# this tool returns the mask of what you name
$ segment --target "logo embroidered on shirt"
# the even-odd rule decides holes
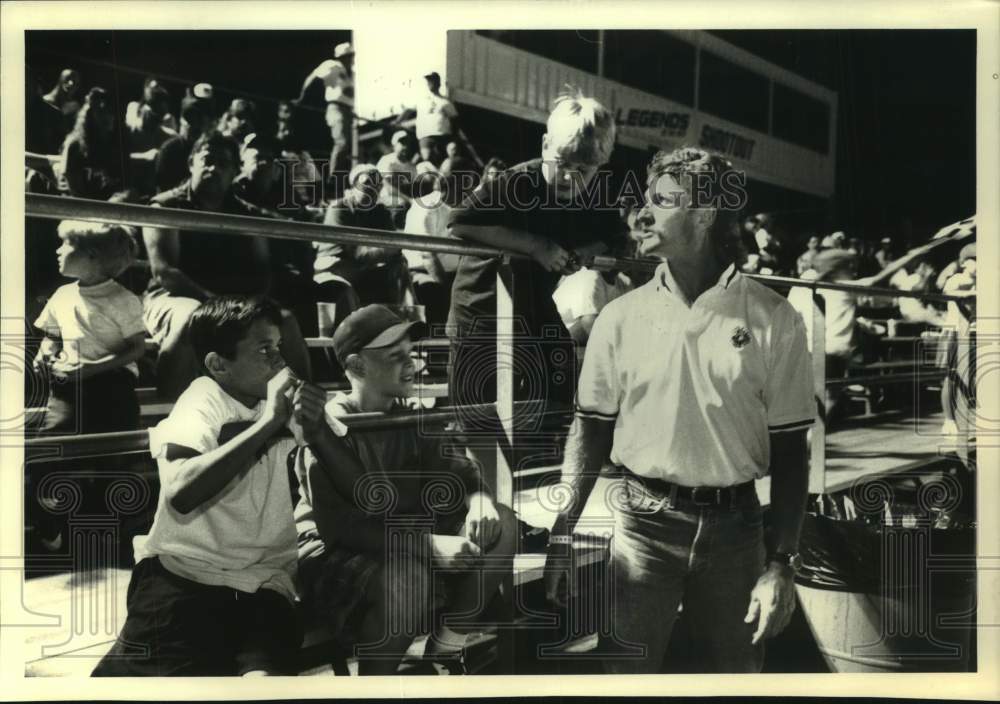
[[[739,326],[734,329],[731,337],[731,341],[734,347],[738,349],[741,349],[747,345],[751,340],[751,334],[744,326]]]

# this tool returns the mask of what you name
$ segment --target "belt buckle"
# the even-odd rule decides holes
[[[694,487],[691,491],[691,500],[695,505],[702,506],[719,505],[721,502],[721,488],[716,488],[714,489],[702,487]],[[714,491],[714,499],[699,500],[699,494],[703,491],[707,492],[710,497]]]

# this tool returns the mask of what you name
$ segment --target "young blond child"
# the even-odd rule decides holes
[[[134,260],[137,248],[135,237],[129,228],[119,225],[66,220],[57,228],[61,243],[57,251],[60,274],[76,280],[57,289],[33,325],[46,335],[32,364],[36,372],[49,376],[50,392],[41,429],[49,434],[111,432],[137,428],[139,411],[135,393],[135,384],[138,374],[136,362],[144,354],[144,331],[141,300],[115,280]]]

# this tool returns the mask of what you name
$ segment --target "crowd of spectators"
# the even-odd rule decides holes
[[[427,92],[415,107],[415,131],[396,120],[380,158],[352,163],[347,145],[354,126],[352,48],[345,44],[307,76],[298,99],[278,102],[270,117],[256,100],[237,96],[222,109],[211,83],[194,83],[177,96],[153,76],[121,115],[102,86],[82,91],[80,73],[67,68],[53,88],[28,107],[40,117],[28,125],[28,148],[51,157],[49,170],[34,162],[26,176],[28,191],[184,210],[463,239],[524,255],[510,264],[512,298],[522,329],[515,331],[515,355],[529,352],[542,339],[550,346],[540,364],[544,400],[569,407],[574,396],[573,346],[584,347],[602,308],[644,281],[640,272],[599,271],[581,266],[589,255],[635,256],[642,220],[636,209],[582,206],[581,193],[610,160],[615,138],[614,115],[595,100],[572,92],[559,97],[548,119],[539,157],[510,168],[497,156],[483,163],[460,128],[457,109],[443,94],[438,73],[425,74]],[[29,288],[39,294],[34,324],[45,336],[34,367],[55,380],[41,430],[45,432],[110,432],[139,427],[135,388],[147,336],[156,346],[155,380],[161,399],[177,403],[165,425],[209,464],[235,468],[219,447],[252,454],[293,415],[283,398],[295,386],[297,404],[307,381],[345,375],[353,391],[336,399],[340,414],[395,411],[400,395],[415,391],[411,336],[415,316],[440,333],[446,322],[452,339],[449,391],[453,404],[488,403],[498,394],[490,379],[497,361],[497,258],[418,252],[390,246],[301,241],[157,226],[141,229],[65,221],[57,226],[29,220]],[[890,237],[873,244],[840,231],[795,242],[779,234],[774,215],[758,214],[741,222],[739,262],[744,272],[912,291],[975,292],[975,245],[938,270],[931,254],[957,239],[946,235],[896,257]],[[827,377],[844,376],[863,351],[862,337],[888,333],[859,312],[881,306],[904,320],[939,327],[956,324],[963,311],[904,297],[886,300],[828,288],[819,293],[826,326]],[[468,513],[429,544],[435,559],[454,569],[473,548],[506,562],[513,552],[514,514],[496,509],[472,463],[462,459],[455,474],[464,477]],[[201,504],[216,500],[197,478],[176,482],[161,497],[146,554],[152,556]],[[332,150],[327,171],[314,162],[297,121],[310,85],[324,83]],[[324,496],[324,460],[299,451],[296,469],[316,540],[333,521],[311,503]],[[444,458],[444,450],[393,430],[368,443],[352,436],[349,443],[363,464],[385,468],[379,453],[406,440],[405,452]],[[315,564],[312,584],[329,583],[325,572],[350,573],[359,599],[369,579],[385,581],[378,565],[358,564],[355,553],[331,553]],[[134,574],[155,597],[171,577],[150,561]],[[260,433],[220,439],[222,426],[272,415]],[[814,319],[813,291],[795,286],[788,298],[810,327]],[[288,468],[262,451],[256,454],[284,498]],[[515,370],[515,399],[538,396],[531,374]],[[311,354],[305,338],[321,334],[332,339],[333,355]],[[59,549],[60,525],[47,526],[35,516],[46,548]],[[207,545],[195,574],[227,551],[222,543]],[[53,258],[45,243],[57,245],[58,271],[48,278],[37,261]],[[181,426],[193,417],[204,422],[210,443]],[[826,420],[832,420],[842,397],[838,386],[827,397]],[[124,637],[145,626],[132,604]],[[444,627],[437,635],[445,647],[465,640]],[[949,424],[954,390],[946,382],[942,395]],[[235,497],[232,511],[247,512],[254,497]],[[245,670],[285,670],[287,664],[267,661]],[[395,663],[372,660],[367,667],[393,672]],[[294,551],[289,534],[266,539]],[[80,394],[112,413],[79,406]],[[274,508],[274,522],[289,521],[285,505]],[[465,430],[491,430],[493,421],[466,424]],[[161,471],[175,472],[174,459],[163,455]],[[299,634],[288,633],[284,650],[293,649]],[[322,413],[308,415],[317,434]],[[565,207],[547,207],[552,193]],[[341,175],[344,188],[326,188]],[[51,498],[37,491],[40,509]],[[394,597],[391,585],[377,593]]]

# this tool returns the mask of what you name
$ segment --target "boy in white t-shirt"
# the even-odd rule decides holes
[[[129,229],[118,225],[66,220],[60,223],[58,231],[62,243],[57,251],[60,274],[77,280],[56,290],[33,325],[46,334],[33,363],[36,373],[46,373],[52,382],[42,428],[48,434],[96,433],[129,430],[138,427],[139,410],[135,395],[135,384],[138,374],[136,362],[144,354],[144,331],[141,300],[114,280],[134,261],[137,243]]]
[[[144,331],[141,300],[114,280],[133,262],[138,244],[128,227],[68,220],[59,224],[58,233],[62,241],[57,251],[60,274],[77,280],[56,290],[33,325],[45,334],[33,363],[34,372],[47,380],[49,389],[45,411],[36,433],[50,435],[86,434],[132,430],[139,428],[139,408],[135,390],[138,372],[136,361],[144,354]],[[26,495],[30,497],[27,520],[46,551],[60,550],[65,518],[48,512],[59,503],[44,486],[48,473],[58,469],[59,464],[37,464],[26,475]],[[92,463],[82,459],[72,464],[75,471],[87,470]]]
[[[295,379],[279,352],[281,316],[276,304],[261,298],[221,297],[202,303],[189,320],[190,340],[207,374],[196,379],[179,398],[169,416],[149,433],[151,454],[157,459],[161,485],[157,508],[149,534],[134,539],[136,564],[128,590],[128,617],[116,644],[95,669],[93,676],[294,674],[294,653],[302,638],[295,608],[296,540],[287,459],[296,442],[280,436],[293,416],[304,427],[315,427],[323,415],[324,391]]]

